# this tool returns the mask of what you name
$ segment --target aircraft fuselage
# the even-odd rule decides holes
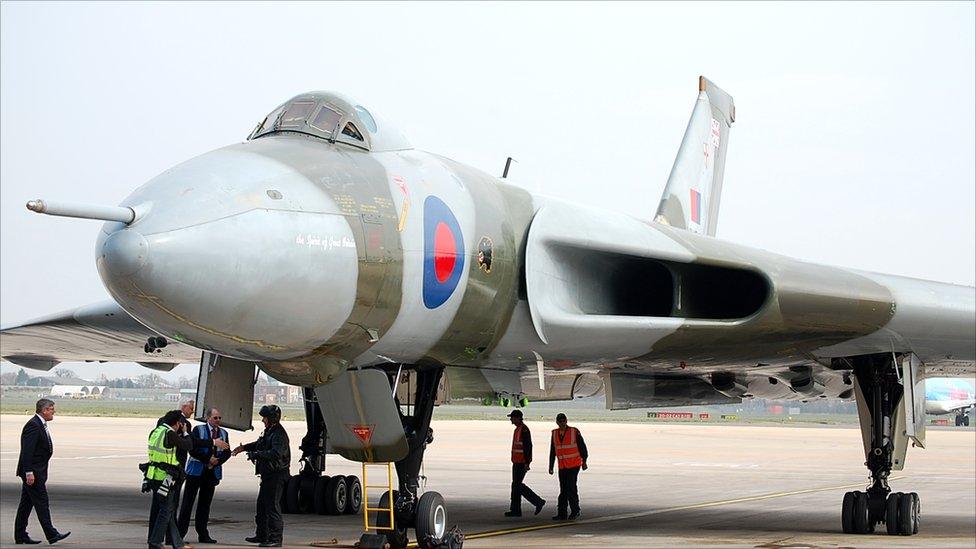
[[[98,272],[112,296],[129,314],[156,332],[194,347],[255,362],[280,380],[307,386],[326,383],[345,368],[386,363],[430,363],[511,370],[530,369],[540,357],[553,371],[586,372],[620,366],[647,372],[704,373],[804,366],[831,367],[834,359],[864,354],[897,352],[917,354],[928,367],[972,366],[975,294],[972,288],[816,265],[701,235],[694,225],[707,195],[691,190],[696,206],[685,230],[540,196],[449,159],[412,149],[400,135],[372,118],[368,111],[335,95],[315,93],[294,98],[267,117],[249,140],[193,158],[152,179],[123,201],[118,211],[135,218],[131,223],[106,222],[96,245]],[[712,118],[712,131],[701,130],[708,144],[723,143]],[[713,152],[705,155],[706,176],[711,177]],[[666,208],[682,207],[682,201],[672,195]],[[850,392],[846,381],[828,396]],[[751,395],[771,392],[756,386]]]

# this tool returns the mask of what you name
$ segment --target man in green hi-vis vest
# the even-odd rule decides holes
[[[163,539],[169,534],[173,541],[173,549],[182,549],[187,546],[184,542],[176,523],[175,509],[177,490],[170,490],[179,483],[183,474],[176,453],[177,448],[188,452],[193,446],[193,441],[186,437],[181,436],[183,413],[178,410],[173,410],[163,415],[162,423],[149,434],[148,448],[149,462],[146,468],[146,483],[153,494],[152,508],[149,513],[149,549],[163,549]],[[227,449],[227,445],[223,440],[212,442],[216,446]]]

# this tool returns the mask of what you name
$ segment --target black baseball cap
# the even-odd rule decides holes
[[[506,416],[508,417],[514,417],[523,418],[523,413],[520,409],[515,409]]]

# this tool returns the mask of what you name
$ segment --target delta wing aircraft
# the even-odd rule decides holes
[[[233,427],[250,429],[255,367],[283,382],[304,387],[308,431],[302,443],[301,472],[288,483],[289,509],[356,510],[362,501],[357,479],[323,476],[326,452],[365,462],[395,462],[399,487],[384,495],[380,505],[394,508],[377,519],[394,547],[404,547],[411,527],[421,545],[431,546],[448,534],[447,508],[440,494],[420,491],[419,475],[435,403],[462,398],[524,402],[604,394],[608,408],[732,403],[750,397],[778,399],[856,398],[870,483],[866,490],[845,493],[841,512],[844,532],[868,533],[882,523],[890,534],[912,534],[918,530],[919,502],[916,493],[890,493],[888,474],[903,467],[909,440],[924,446],[924,376],[973,375],[976,352],[975,288],[808,263],[715,238],[729,133],[736,114],[731,96],[701,77],[696,102],[653,222],[538,195],[450,159],[414,149],[400,132],[355,101],[331,91],[300,94],[271,111],[245,141],[193,158],[155,177],[115,207],[33,200],[27,207],[38,213],[105,220],[96,244],[96,268],[113,300],[2,329],[2,358],[25,367],[48,369],[62,361],[132,361],[163,371],[183,362],[200,362],[199,411],[217,405]]]

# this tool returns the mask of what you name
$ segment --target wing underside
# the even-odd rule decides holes
[[[167,370],[178,364],[197,362],[201,353],[198,349],[175,341],[168,341],[166,347],[147,353],[145,347],[148,339],[159,335],[138,322],[113,301],[106,301],[51,315],[0,330],[0,358],[28,368],[48,370],[62,362],[136,362],[152,368]]]

